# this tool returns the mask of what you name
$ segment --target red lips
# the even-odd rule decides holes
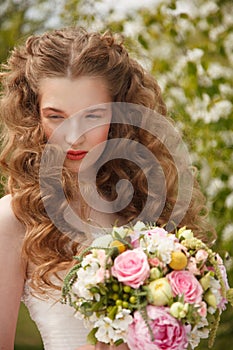
[[[86,151],[81,151],[69,150],[67,153],[66,157],[71,160],[80,160],[84,158],[88,152]]]

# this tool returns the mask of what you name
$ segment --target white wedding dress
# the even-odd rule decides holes
[[[58,291],[54,291],[53,296],[45,300],[40,299],[31,294],[29,284],[26,282],[23,295],[22,300],[28,309],[32,319],[36,324],[40,332],[45,350],[76,350],[78,347],[87,343],[86,337],[89,331],[84,326],[82,320],[77,319],[74,315],[74,309],[67,304],[62,304],[59,300],[61,295]]]
[[[61,292],[54,290],[52,296],[47,299],[41,299],[32,294],[28,281],[26,281],[22,298],[23,303],[25,304],[29,311],[31,318],[36,324],[41,336],[45,350],[75,350],[80,346],[87,344],[87,334],[91,331],[84,327],[83,321],[75,317],[75,310],[68,304],[63,304],[60,302],[61,296]],[[93,235],[95,239],[92,243],[92,246],[106,246],[111,239],[110,235],[103,234],[103,230],[99,232],[95,232]]]

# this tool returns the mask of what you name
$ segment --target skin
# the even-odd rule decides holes
[[[66,165],[73,171],[79,171],[83,161],[84,168],[93,164],[98,156],[100,156],[105,147],[104,142],[108,137],[109,125],[111,118],[111,110],[110,106],[111,98],[104,81],[98,78],[82,77],[74,80],[67,78],[50,78],[41,80],[40,87],[40,94],[39,98],[41,122],[49,142],[55,142],[61,147],[64,153],[64,160]],[[22,244],[25,233],[25,228],[16,218],[11,207],[11,196],[8,195],[0,199],[0,215],[1,219],[0,232],[0,336],[0,350],[13,350],[15,334],[21,298],[25,281],[25,277],[27,269],[27,265],[21,258],[21,252]],[[129,348],[124,344],[117,347],[107,345],[99,342],[96,346],[84,345],[76,350],[125,350]],[[81,159],[71,159],[67,158],[67,150],[85,150],[88,156]],[[55,132],[56,128],[60,132]],[[75,113],[76,117],[72,117]],[[93,111],[93,104],[95,107]]]
[[[0,214],[1,218],[0,237],[0,281],[1,279],[0,288],[0,337],[1,341],[0,346],[0,350],[14,350],[14,340],[20,302],[24,284],[24,277],[25,267],[20,258],[20,251],[24,234],[24,228],[16,219],[11,208],[11,196],[6,196],[0,199]]]
[[[104,142],[108,139],[108,135],[111,118],[111,98],[106,85],[102,79],[98,78],[81,77],[74,80],[67,78],[50,78],[42,79],[40,85],[40,113],[42,125],[46,134],[48,141],[59,145],[62,149],[64,153],[64,162],[72,171],[79,171],[82,162],[83,169],[93,164],[103,151],[105,146]],[[82,159],[70,159],[65,156],[68,150],[75,151],[84,151],[89,153]]]

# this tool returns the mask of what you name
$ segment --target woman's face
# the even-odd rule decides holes
[[[40,99],[39,99],[41,123],[47,138],[48,142],[59,145],[64,153],[65,165],[73,171],[78,171],[80,167],[82,160],[87,159],[83,163],[85,169],[96,161],[102,153],[105,147],[105,142],[108,138],[108,134],[112,115],[111,104],[112,100],[106,84],[103,79],[84,76],[75,79],[63,78],[58,77],[42,79],[40,83]]]

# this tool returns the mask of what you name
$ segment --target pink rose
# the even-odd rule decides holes
[[[190,271],[186,271],[183,270],[179,271],[173,271],[165,277],[169,280],[174,296],[181,295],[179,296],[184,295],[184,301],[188,303],[194,304],[197,303],[201,303],[202,299],[203,290],[201,285],[197,279],[195,277]]]
[[[117,256],[115,260],[114,259],[114,264],[112,268],[112,275],[115,277],[121,282],[133,288],[139,288],[149,276],[150,271],[150,267],[148,263],[146,254],[139,248],[132,250],[128,250]]]
[[[154,340],[152,340],[148,327],[140,314],[137,310],[134,314],[134,318],[133,323],[129,325],[127,337],[127,344],[131,350],[140,350],[144,349],[149,350],[182,350],[187,349],[188,344],[185,326],[177,319],[170,315],[168,308],[149,305],[147,308],[147,312],[150,319],[149,323],[154,336]]]

